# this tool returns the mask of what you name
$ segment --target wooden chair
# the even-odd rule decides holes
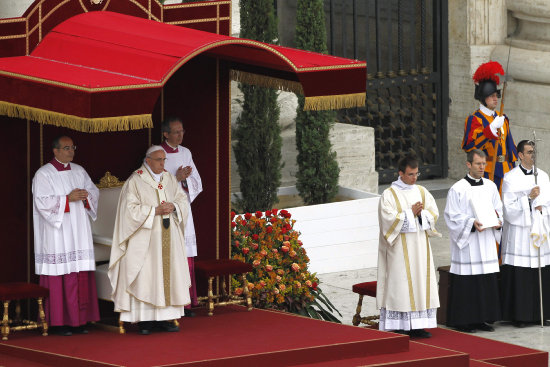
[[[8,340],[8,336],[11,331],[25,330],[42,328],[42,336],[48,335],[48,326],[45,320],[45,315],[43,307],[43,299],[49,295],[49,290],[36,284],[21,282],[13,282],[11,283],[0,283],[0,301],[2,301],[4,306],[4,312],[1,326],[2,340]],[[36,299],[38,304],[39,314],[40,321],[21,320],[20,299]],[[9,306],[10,302],[16,300],[16,314],[13,320],[9,318]]]
[[[378,326],[378,322],[374,321],[379,319],[379,315],[371,316],[361,317],[360,313],[361,313],[363,297],[366,296],[376,298],[377,281],[369,282],[359,283],[352,286],[353,292],[359,294],[359,300],[357,306],[356,313],[353,318],[352,323],[354,326],[358,326],[361,322],[362,323],[375,327]]]
[[[252,265],[237,260],[229,259],[214,259],[210,260],[197,260],[194,265],[196,275],[200,278],[208,279],[208,297],[198,297],[199,303],[208,305],[208,315],[212,317],[215,306],[223,306],[233,304],[244,304],[248,306],[248,311],[252,310],[252,302],[248,290],[248,283],[245,274],[253,270]],[[215,277],[219,277],[228,276],[228,282],[232,274],[240,274],[243,281],[243,295],[237,295],[233,293],[227,294],[224,281],[222,288],[222,296],[214,296],[213,291],[213,281]]]

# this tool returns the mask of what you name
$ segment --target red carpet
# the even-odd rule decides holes
[[[488,339],[469,334],[447,329],[438,328],[431,330],[432,334],[432,338],[423,340],[422,343],[451,349],[468,353],[472,359],[509,367],[533,367],[537,366],[544,367],[548,367],[548,353],[511,344]]]
[[[137,335],[136,325],[129,325],[126,336],[92,327],[90,334],[65,337],[54,335],[43,337],[36,330],[12,333],[8,342],[0,342],[0,367],[41,367],[45,366],[68,367],[97,367],[112,366],[141,367],[182,366],[186,367],[269,366],[319,366],[323,367],[370,366],[444,367],[547,366],[547,353],[476,337],[444,329],[432,329],[433,338],[421,342],[411,341],[405,336],[364,328],[335,324],[267,310],[255,310],[248,312],[244,307],[233,306],[216,309],[214,317],[207,317],[202,309],[196,318],[181,319],[179,333],[154,333],[148,336]]]

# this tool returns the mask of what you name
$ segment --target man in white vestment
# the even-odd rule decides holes
[[[144,164],[129,177],[122,188],[118,204],[108,273],[113,291],[112,297],[116,312],[120,312],[120,320],[127,322],[138,322],[140,333],[147,336],[153,329],[176,332],[180,329],[170,321],[184,316],[184,306],[190,304],[190,279],[184,242],[183,225],[187,219],[189,205],[186,195],[174,176],[164,170],[166,154],[161,146],[153,146],[147,150]]]
[[[45,302],[46,319],[54,333],[68,336],[74,333],[84,334],[89,332],[84,327],[86,323],[99,320],[99,313],[95,279],[95,262],[91,227],[89,219],[96,220],[99,191],[83,168],[79,164],[72,163],[76,148],[71,138],[64,135],[55,139],[52,144],[54,158],[36,172],[32,182],[33,202],[33,219],[36,274],[40,276],[40,285],[49,289],[50,293]]]
[[[467,153],[467,160],[468,174],[449,189],[444,216],[449,230],[451,242],[451,264],[449,278],[449,290],[447,316],[447,325],[464,332],[473,332],[477,330],[494,331],[493,327],[488,324],[501,319],[497,273],[500,271],[496,244],[500,239],[500,229],[502,221],[502,203],[495,183],[483,177],[486,164],[486,156],[484,152],[475,148]],[[492,216],[476,219],[475,207],[479,214],[483,208]],[[492,226],[484,226],[483,221],[487,222],[492,217],[496,223]]]
[[[436,314],[439,303],[438,290],[429,236],[440,236],[435,227],[439,213],[433,196],[423,187],[416,184],[418,174],[418,162],[414,156],[408,156],[399,161],[399,179],[384,191],[380,199],[378,212],[380,229],[379,240],[377,287],[377,306],[380,310],[379,330],[391,330],[414,337],[428,338],[432,335],[423,328],[437,328]]]
[[[167,159],[165,165],[166,170],[176,177],[177,181],[181,183],[182,187],[187,195],[190,205],[202,191],[202,182],[198,171],[193,161],[191,151],[187,148],[181,145],[185,131],[182,121],[178,118],[171,117],[163,121],[161,128],[165,141],[161,144],[167,155]],[[191,300],[191,305],[187,306],[185,315],[189,317],[195,316],[194,312],[189,309],[193,306],[198,306],[194,268],[194,259],[197,255],[197,243],[192,212],[190,208],[187,221],[184,223],[185,227],[185,243],[191,279],[191,286],[190,290]]]
[[[522,162],[504,176],[503,190],[504,220],[501,247],[502,260],[501,273],[501,287],[503,320],[512,321],[516,327],[524,327],[530,323],[540,324],[540,297],[538,269],[539,265],[539,248],[542,283],[544,318],[550,317],[550,249],[548,239],[550,227],[550,184],[548,174],[537,167],[537,184],[535,184],[534,167],[534,143],[524,139],[517,145],[518,157]],[[543,320],[544,325],[550,325],[549,321]]]

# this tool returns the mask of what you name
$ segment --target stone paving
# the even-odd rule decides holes
[[[352,285],[357,283],[376,280],[376,268],[371,268],[359,270],[324,274],[318,275],[321,289],[342,314],[341,320],[345,324],[351,325],[353,316],[356,310],[358,295],[352,292]],[[517,328],[506,322],[496,322],[494,332],[477,331],[476,335],[492,339],[540,350],[550,351],[550,327],[541,328],[540,325],[534,325],[521,329]],[[446,191],[454,181],[450,180],[435,180],[431,182],[418,182],[433,192],[440,212],[440,219],[437,225],[438,230],[443,234],[442,238],[433,238],[431,241],[435,267],[450,265],[450,245],[448,231],[443,216],[446,201],[445,196]],[[375,300],[369,297],[364,297],[362,316],[379,314],[376,309]],[[380,190],[386,188],[381,186]]]

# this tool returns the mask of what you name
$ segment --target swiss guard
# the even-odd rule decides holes
[[[498,113],[496,109],[498,102],[501,97],[501,92],[497,87],[500,81],[498,74],[504,75],[504,70],[499,62],[490,61],[479,66],[473,76],[475,87],[474,98],[480,102],[479,109],[466,118],[462,148],[466,153],[475,148],[484,151],[487,155],[487,163],[485,170],[484,177],[494,181],[500,193],[504,174],[514,168],[514,163],[517,159],[517,152],[510,129],[509,120],[507,116],[503,114],[503,103]]]

